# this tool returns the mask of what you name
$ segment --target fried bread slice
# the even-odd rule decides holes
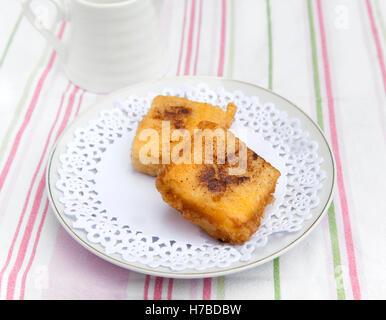
[[[193,134],[193,131],[201,121],[206,120],[216,123],[226,128],[230,127],[237,108],[233,103],[228,104],[226,112],[217,106],[213,106],[209,104],[192,101],[184,98],[169,96],[156,96],[153,101],[150,110],[139,124],[137,130],[136,135],[133,142],[131,155],[133,167],[138,171],[152,176],[156,176],[161,165],[161,161],[162,139],[151,141],[140,136],[143,131],[147,129],[155,129],[161,138],[162,127],[162,123],[166,121],[170,122],[170,131],[177,129],[186,129]],[[149,155],[150,161],[144,162],[140,155],[141,149],[146,145]],[[159,150],[153,154],[149,150]],[[173,140],[169,142],[173,145]]]
[[[156,179],[156,186],[164,201],[181,213],[184,218],[198,225],[212,237],[233,244],[241,244],[248,240],[256,232],[264,215],[265,207],[274,200],[273,195],[280,172],[253,151],[245,146],[245,144],[224,128],[227,133],[223,138],[216,136],[213,146],[213,163],[205,163],[204,154],[200,165],[195,162],[163,165]],[[217,142],[222,139],[227,144],[232,138],[235,142],[235,152],[225,149],[225,161],[219,161],[218,146]],[[232,168],[239,168],[242,160],[241,146],[245,147],[245,168],[236,174],[230,174]],[[214,130],[220,128],[219,125],[206,121],[199,123],[199,129],[209,129]],[[195,154],[194,145],[202,143],[202,150],[205,150],[205,139],[199,140],[195,139],[191,154]]]

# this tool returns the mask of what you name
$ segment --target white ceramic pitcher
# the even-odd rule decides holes
[[[167,64],[164,50],[159,31],[157,5],[154,0],[67,0],[64,5],[53,0],[39,0],[39,5],[44,6],[52,4],[56,10],[56,16],[53,23],[65,20],[70,30],[67,40],[64,42],[47,28],[43,24],[35,14],[31,6],[35,0],[23,0],[23,8],[25,15],[32,24],[55,49],[63,62],[66,73],[72,82],[80,87],[93,92],[106,93],[136,82],[160,77],[166,72]]]

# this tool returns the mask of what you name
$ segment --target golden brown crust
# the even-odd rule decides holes
[[[184,218],[198,225],[214,238],[234,244],[240,244],[248,240],[257,229],[264,214],[265,207],[272,202],[277,180],[281,173],[251,150],[247,148],[247,169],[239,175],[230,175],[228,169],[236,165],[227,161],[223,164],[169,164],[162,167],[156,179],[156,186],[165,201],[171,206],[180,212]],[[214,123],[203,122],[198,126],[203,129],[208,128],[214,129],[220,127]]]
[[[162,121],[170,121],[170,130],[177,129],[186,129],[193,133],[194,130],[202,120],[206,120],[217,123],[222,127],[229,128],[232,123],[235,113],[237,109],[235,105],[231,103],[227,106],[227,110],[223,111],[220,107],[198,102],[188,100],[184,98],[168,96],[158,96],[153,99],[152,105],[148,113],[139,124],[137,130],[136,135],[133,142],[131,154],[132,164],[136,170],[152,176],[156,176],[161,166],[162,165],[156,163],[144,164],[140,161],[139,151],[148,142],[139,140],[139,133],[145,129],[154,129],[158,131],[161,138]],[[161,163],[161,150],[158,157],[153,162]],[[159,143],[159,151],[161,148],[161,140]]]

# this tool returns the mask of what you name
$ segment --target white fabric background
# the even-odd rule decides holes
[[[114,266],[93,255],[76,243],[57,222],[48,204],[44,184],[44,171],[48,154],[57,136],[75,115],[103,97],[74,87],[66,78],[61,64],[42,38],[22,16],[19,0],[0,0],[0,298],[5,299],[270,299],[382,299],[386,298],[386,253],[384,249],[386,238],[386,169],[385,66],[386,38],[385,27],[386,1],[378,0],[165,0],[161,12],[161,25],[172,62],[169,74],[220,75],[250,82],[272,89],[302,107],[305,112],[317,119],[317,89],[319,85],[324,129],[328,138],[337,140],[341,182],[334,199],[334,214],[330,213],[306,240],[280,258],[277,264],[271,262],[246,272],[210,280],[172,280],[146,276]],[[312,54],[313,46],[308,8],[310,3],[315,36],[315,61]],[[315,82],[315,69],[319,80]]]

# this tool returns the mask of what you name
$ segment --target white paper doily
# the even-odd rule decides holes
[[[74,218],[73,227],[85,231],[90,242],[99,243],[107,254],[118,253],[127,262],[139,262],[155,268],[160,266],[167,267],[177,271],[188,269],[202,270],[213,267],[225,268],[238,261],[248,261],[253,251],[267,243],[269,235],[280,232],[294,232],[300,230],[304,221],[310,218],[310,210],[319,204],[318,192],[326,175],[320,168],[323,159],[317,154],[318,144],[310,140],[307,133],[303,131],[298,120],[288,118],[287,114],[281,112],[271,103],[260,103],[257,96],[247,97],[241,91],[228,92],[221,88],[212,90],[203,83],[194,87],[186,85],[177,90],[165,89],[160,92],[152,92],[143,97],[131,96],[124,101],[117,102],[116,107],[102,111],[99,118],[90,121],[88,125],[76,130],[73,138],[67,145],[66,151],[59,156],[60,161],[59,176],[56,186],[62,193],[60,200],[64,206],[64,213]],[[130,163],[131,142],[139,122],[147,112],[153,99],[158,94],[179,96],[198,101],[205,102],[225,108],[229,102],[234,102],[238,108],[231,130],[237,134],[254,151],[280,170],[281,174],[276,188],[274,204],[267,207],[261,226],[249,241],[240,246],[233,246],[214,241],[196,226],[185,220],[164,203],[155,188],[154,178],[135,172]]]

